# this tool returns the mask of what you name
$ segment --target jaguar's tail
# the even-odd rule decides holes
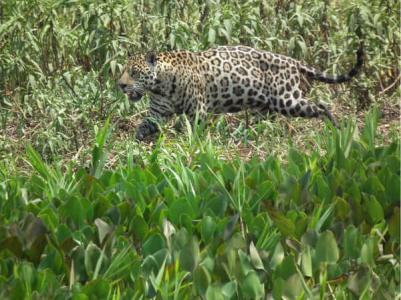
[[[337,75],[330,75],[324,72],[321,72],[313,68],[301,65],[300,67],[300,71],[308,76],[309,78],[327,83],[340,83],[345,82],[350,80],[357,75],[363,64],[364,51],[363,48],[363,43],[361,42],[358,51],[357,49],[357,54],[356,63],[352,69],[347,74]]]

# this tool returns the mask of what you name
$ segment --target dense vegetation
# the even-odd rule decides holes
[[[260,298],[289,299],[332,298],[345,299],[393,299],[400,296],[400,176],[399,105],[400,1],[357,0],[253,1],[158,1],[2,0],[0,7],[0,298],[5,299],[135,299],[139,298],[176,299],[256,299]],[[244,114],[216,117],[207,130],[191,129],[183,119],[180,130],[167,124],[159,138],[152,142],[138,144],[133,139],[135,126],[146,110],[146,102],[132,106],[116,88],[115,83],[128,52],[177,49],[201,50],[216,45],[240,43],[289,55],[333,73],[345,72],[354,61],[358,43],[357,28],[361,30],[366,56],[362,74],[350,84],[331,86],[306,83],[310,98],[330,103],[343,125],[339,130],[321,121],[296,119],[256,120]]]

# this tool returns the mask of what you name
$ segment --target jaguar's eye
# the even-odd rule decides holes
[[[137,74],[137,72],[133,67],[130,72],[130,76],[133,77]]]

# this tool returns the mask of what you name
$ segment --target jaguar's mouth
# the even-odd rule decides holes
[[[140,101],[143,96],[143,94],[138,92],[132,91],[128,92],[125,94],[127,95],[129,100],[135,102]]]

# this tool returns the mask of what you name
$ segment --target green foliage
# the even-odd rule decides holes
[[[400,148],[398,128],[385,137],[378,133],[379,115],[398,103],[399,59],[399,1],[334,1],[311,0],[299,1],[211,1],[45,0],[0,0],[0,299],[193,299],[309,299],[320,298],[357,299],[392,299],[399,297],[400,273]],[[367,115],[363,126],[352,119],[343,122],[342,130],[320,125],[310,131],[301,120],[292,120],[293,126],[282,120],[277,125],[267,120],[251,125],[232,116],[218,118],[208,129],[184,127],[183,132],[165,130],[156,144],[145,146],[133,142],[132,129],[144,112],[146,103],[132,105],[117,91],[115,82],[129,52],[178,49],[199,50],[222,44],[245,44],[295,57],[328,72],[344,72],[352,62],[361,37],[364,41],[366,57],[361,76],[346,87],[317,85],[310,90],[311,98],[331,102],[335,92],[340,103],[361,108],[374,102],[379,109],[372,109]]]
[[[102,298],[115,297],[124,299],[141,295],[166,299],[190,298],[196,295],[213,299],[260,299],[269,294],[277,298],[343,297],[348,298],[366,297],[370,298],[395,297],[399,283],[399,199],[392,188],[385,188],[389,177],[400,180],[399,170],[393,164],[399,165],[400,141],[378,148],[370,141],[374,138],[376,113],[367,116],[366,128],[369,134],[355,135],[355,125],[351,124],[342,131],[328,130],[321,137],[322,144],[332,141],[324,155],[315,152],[308,155],[294,149],[288,152],[288,164],[280,164],[274,157],[246,162],[218,160],[209,140],[188,141],[189,149],[177,149],[174,159],[156,147],[144,160],[148,162],[141,166],[135,164],[121,165],[113,171],[107,170],[91,175],[94,169],[56,171],[45,164],[33,148],[29,146],[27,159],[34,169],[34,173],[21,176],[8,176],[0,193],[2,213],[0,283],[2,298],[21,297]],[[92,159],[104,155],[108,126],[108,121],[98,133]],[[271,189],[281,191],[264,198],[266,182]],[[222,208],[214,209],[217,201],[226,203]],[[25,201],[19,201],[21,193],[25,193]],[[194,149],[208,149],[195,154]],[[298,184],[301,192],[293,193]],[[185,160],[191,152],[191,161]],[[65,188],[65,181],[71,188]]]
[[[328,72],[345,72],[354,61],[356,49],[360,39],[355,33],[359,27],[365,47],[366,57],[362,73],[355,84],[348,85],[346,90],[342,87],[318,86],[310,91],[313,98],[331,103],[334,94],[342,96],[344,101],[363,107],[373,102],[398,104],[399,92],[396,85],[399,75],[398,61],[400,50],[399,44],[400,36],[397,13],[400,9],[399,1],[324,1],[320,0],[292,1],[279,1],[273,4],[266,0],[230,1],[131,1],[125,0],[91,1],[58,1],[3,0],[0,8],[0,156],[12,160],[10,153],[24,151],[19,140],[28,140],[47,162],[58,161],[66,157],[88,164],[87,158],[92,136],[93,121],[100,127],[106,117],[110,117],[112,124],[117,117],[122,128],[130,127],[129,115],[141,116],[144,110],[144,105],[133,106],[116,90],[116,78],[121,72],[128,53],[154,50],[185,49],[199,50],[222,44],[245,44],[295,57]],[[247,140],[257,138],[266,128],[261,126],[253,132],[247,133]],[[242,135],[245,129],[243,125],[232,136]]]

